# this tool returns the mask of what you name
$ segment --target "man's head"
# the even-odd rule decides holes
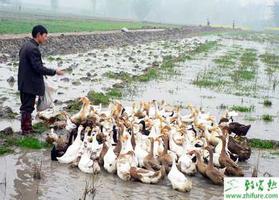
[[[34,26],[32,32],[32,37],[40,44],[42,44],[46,42],[47,40],[47,34],[48,34],[47,30],[44,26],[40,25],[36,25],[38,26]]]

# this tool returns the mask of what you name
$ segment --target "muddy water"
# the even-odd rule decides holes
[[[87,53],[61,56],[56,56],[49,58],[44,58],[45,65],[52,68],[59,66],[70,70],[62,77],[52,77],[48,79],[59,88],[54,98],[62,102],[68,100],[85,95],[91,90],[100,91],[104,91],[109,88],[114,84],[121,81],[107,78],[103,75],[108,72],[127,72],[134,75],[143,73],[143,70],[150,66],[155,62],[160,63],[164,56],[171,55],[175,56],[183,52],[187,52],[205,40],[218,40],[219,45],[217,49],[205,54],[198,55],[192,60],[188,60],[184,63],[179,63],[176,68],[178,75],[166,79],[153,81],[146,83],[138,83],[130,87],[126,90],[124,100],[125,104],[129,103],[133,100],[142,100],[163,99],[172,104],[176,104],[185,105],[189,103],[199,106],[213,114],[218,118],[222,114],[223,110],[217,109],[221,104],[228,106],[236,105],[251,106],[255,107],[254,111],[250,113],[240,113],[239,121],[252,124],[252,128],[248,136],[265,139],[278,139],[279,132],[277,129],[279,120],[278,116],[279,110],[279,91],[278,86],[271,90],[274,80],[278,80],[279,74],[266,75],[265,70],[265,65],[258,59],[257,64],[259,64],[257,81],[261,83],[261,86],[255,97],[230,95],[224,92],[203,88],[199,88],[192,84],[198,74],[215,66],[214,59],[230,50],[236,45],[244,49],[251,48],[255,49],[258,55],[262,54],[266,52],[275,53],[279,48],[277,43],[262,43],[255,41],[242,41],[220,36],[203,36],[174,41],[161,41],[118,48],[95,49]],[[10,61],[0,65],[0,104],[9,106],[17,113],[20,104],[16,84],[10,84],[5,80],[11,75],[16,78],[17,72],[17,63]],[[18,120],[0,120],[0,129],[10,125],[19,130],[19,124]],[[263,114],[269,114],[274,116],[274,121],[267,123],[260,119]],[[273,105],[271,108],[264,107],[262,103],[266,96],[272,101]],[[248,119],[254,118],[253,122]],[[233,88],[236,92],[238,88]]]
[[[61,101],[71,100],[87,94],[91,90],[102,92],[109,88],[114,84],[121,82],[118,80],[106,78],[105,74],[108,72],[126,72],[133,75],[142,74],[144,69],[152,66],[152,63],[161,63],[164,56],[170,55],[172,56],[176,56],[182,52],[191,50],[201,42],[205,42],[206,38],[187,38],[183,40],[169,42],[167,41],[161,41],[145,44],[141,44],[134,46],[127,46],[119,48],[95,49],[87,53],[62,56],[55,56],[47,58],[44,58],[45,65],[51,68],[55,68],[58,66],[67,69],[67,73],[62,77],[57,76],[48,78],[49,81],[58,88],[54,99]],[[0,65],[0,105],[9,106],[16,112],[18,112],[19,105],[19,97],[17,91],[17,84],[10,84],[6,81],[11,75],[17,80],[17,62],[9,61],[8,62]],[[14,122],[0,120],[0,126],[1,128]],[[15,129],[19,128],[18,122],[13,124]]]
[[[50,161],[49,151],[21,151],[13,155],[9,155],[0,157],[0,182],[4,181],[6,176],[6,188],[3,183],[0,186],[0,199],[21,199],[25,200],[40,199],[49,199],[53,200],[64,199],[77,199],[81,198],[86,181],[90,181],[90,175],[85,174],[74,168],[54,162]],[[191,192],[187,194],[173,191],[167,178],[157,185],[151,185],[134,182],[133,183],[121,181],[116,175],[112,175],[103,171],[96,177],[96,183],[97,191],[95,199],[178,199],[222,199],[223,191],[223,187],[215,186],[199,175],[190,178],[193,182],[193,188]],[[270,151],[262,151],[260,154],[259,175],[262,175],[266,172],[274,176],[279,176],[279,156]],[[250,159],[246,162],[240,164],[244,171],[246,176],[251,176],[252,167],[257,163],[258,153],[255,149]],[[42,161],[42,180],[33,180],[33,165]]]
[[[125,96],[122,103],[129,105],[131,101],[140,100],[163,99],[172,104],[186,105],[188,103],[192,103],[215,115],[219,118],[223,111],[218,108],[221,104],[228,105],[255,105],[255,111],[247,114],[241,114],[237,120],[246,123],[253,123],[248,137],[253,137],[278,140],[278,117],[279,97],[278,89],[260,91],[258,98],[232,95],[223,92],[197,87],[192,84],[198,73],[214,66],[213,59],[225,53],[234,45],[239,45],[244,48],[255,48],[260,55],[266,51],[276,52],[277,46],[269,44],[250,41],[245,42],[226,38],[207,36],[171,42],[164,41],[119,48],[95,49],[88,53],[53,57],[57,60],[44,59],[46,65],[54,68],[58,65],[67,68],[71,67],[73,71],[68,73],[63,77],[54,77],[49,79],[59,87],[55,98],[64,101],[84,95],[90,90],[103,91],[120,81],[105,78],[103,73],[124,71],[133,74],[140,74],[155,61],[160,63],[164,55],[177,55],[182,52],[187,51],[206,40],[218,40],[221,45],[217,49],[205,54],[198,55],[193,59],[177,65],[176,69],[178,73],[170,78],[157,80],[146,83],[137,83],[124,90]],[[82,173],[77,169],[73,169],[55,162],[50,162],[49,150],[39,151],[30,151],[20,150],[15,154],[0,157],[0,183],[6,178],[7,185],[0,184],[0,199],[77,199],[81,197],[85,183],[90,177]],[[171,189],[170,183],[166,180],[157,185],[148,185],[137,183],[123,182],[116,176],[102,172],[99,177],[96,199],[222,199],[223,188],[211,184],[199,175],[192,178],[193,184],[193,190],[187,194],[177,192]],[[14,111],[18,113],[19,99],[16,89],[16,84],[12,85],[8,84],[6,80],[11,74],[16,78],[17,68],[12,61],[0,65],[0,97],[2,105],[11,107]],[[274,176],[278,176],[279,157],[266,151],[261,155],[259,170],[261,176],[266,171]],[[257,159],[258,151],[254,150],[250,159],[246,162],[240,164],[244,169],[246,176],[250,176]],[[246,116],[260,116],[267,113],[275,116],[274,122],[266,123],[259,119],[253,122],[245,120]],[[35,163],[39,163],[42,159],[42,177],[40,181],[34,180],[32,168]],[[0,120],[0,129],[4,128],[9,125],[15,129],[19,127],[18,120]],[[261,103],[266,95],[272,100],[273,106],[266,109]],[[262,73],[260,79],[263,84],[269,84],[269,79]],[[258,61],[260,66],[259,70],[263,70],[263,64]],[[60,79],[67,77],[69,81]]]
[[[220,106],[225,105],[229,107],[235,105],[248,106],[246,107],[254,106],[254,111],[247,113],[240,113],[236,120],[248,124],[252,124],[252,127],[249,132],[248,137],[266,139],[279,140],[279,117],[279,88],[277,87],[273,89],[271,86],[272,85],[271,80],[278,80],[279,73],[271,74],[272,78],[265,73],[265,66],[258,58],[257,64],[259,65],[258,80],[264,89],[258,89],[256,97],[244,96],[238,96],[225,92],[204,88],[200,88],[193,85],[192,83],[196,78],[198,73],[205,71],[216,65],[213,60],[235,46],[239,46],[246,49],[251,48],[256,49],[259,56],[267,51],[268,52],[274,53],[275,49],[279,49],[278,46],[272,46],[249,41],[246,42],[228,39],[223,39],[218,43],[222,45],[216,51],[212,51],[209,53],[200,55],[193,60],[187,60],[186,62],[178,64],[176,68],[179,75],[177,75],[169,79],[156,80],[143,85],[142,83],[133,85],[127,92],[126,103],[132,100],[138,101],[142,99],[145,100],[150,100],[154,99],[163,100],[175,105],[180,105],[184,106],[190,103],[202,108],[204,110],[213,114],[219,119],[224,111]],[[275,119],[271,122],[264,122],[260,117],[265,114],[271,114]],[[272,107],[264,107],[263,102],[267,96],[272,102]],[[233,90],[238,91],[238,88],[233,88]],[[255,118],[252,120],[248,120],[251,118]]]

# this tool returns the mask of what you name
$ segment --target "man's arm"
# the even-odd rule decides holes
[[[33,48],[29,53],[29,57],[31,64],[32,68],[38,73],[42,75],[47,75],[54,76],[56,74],[56,70],[47,68],[43,66],[43,64],[41,58],[41,54],[38,48]]]

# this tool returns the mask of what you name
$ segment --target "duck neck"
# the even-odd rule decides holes
[[[163,139],[164,141],[164,150],[163,151],[164,155],[167,154],[169,143],[168,139],[165,135]]]
[[[114,143],[118,143],[119,135],[117,139],[117,136],[118,132],[115,125],[113,127],[113,132],[112,130],[113,134],[113,141]]]
[[[131,142],[133,150],[135,150],[136,144],[135,135],[132,131],[131,136]]]
[[[226,149],[226,138],[225,140],[222,136],[221,140],[222,144],[222,148],[221,153],[222,155],[226,154],[225,147]]]
[[[199,164],[200,163],[202,162],[200,153],[195,151],[196,152],[194,152],[197,158]]]
[[[150,150],[150,154],[153,158],[154,152],[154,140],[155,139],[151,138],[151,145]]]
[[[79,129],[78,128],[77,137],[75,138],[80,138],[81,132],[83,130]]]
[[[211,149],[208,149],[210,159],[209,160],[208,166],[213,167],[213,153]]]

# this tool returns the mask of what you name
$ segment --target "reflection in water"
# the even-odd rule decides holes
[[[35,199],[48,200],[52,200],[71,199],[75,200],[81,198],[86,181],[90,181],[92,175],[84,174],[79,170],[50,160],[50,151],[37,151],[33,152],[23,152],[13,155],[8,155],[0,158],[0,181],[5,177],[4,172],[7,174],[7,182],[6,199],[22,199],[31,200]],[[191,192],[186,194],[178,192],[173,190],[167,178],[158,184],[154,185],[143,184],[138,182],[125,182],[119,179],[116,175],[108,174],[102,170],[97,183],[97,191],[95,199],[99,200],[108,199],[116,200],[121,199],[130,199],[134,200],[141,199],[161,199],[165,200],[169,199],[180,200],[189,199],[193,200],[197,199],[223,199],[223,187],[213,185],[206,179],[197,174],[195,177],[189,177],[193,182],[193,188]],[[269,151],[262,151],[259,166],[259,176],[262,176],[266,171],[274,176],[279,176],[279,156]],[[251,157],[248,161],[239,164],[244,170],[245,176],[251,176],[253,166],[257,163],[258,151],[253,150]],[[41,180],[34,180],[32,168],[35,162],[40,160],[42,157],[42,172],[43,176]],[[0,185],[0,199],[5,199],[5,194]],[[5,163],[7,163],[7,169],[5,169]]]

